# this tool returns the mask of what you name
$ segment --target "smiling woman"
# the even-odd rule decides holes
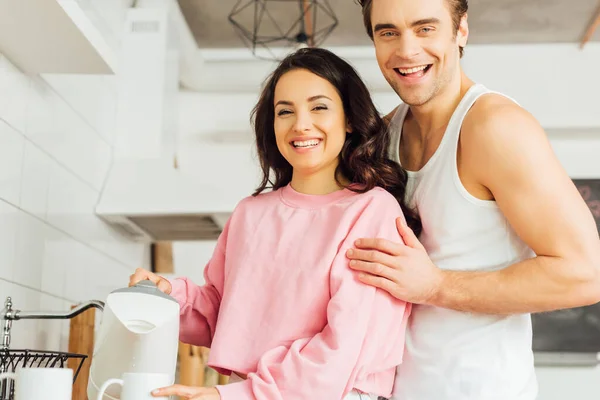
[[[266,81],[264,89],[253,113],[257,147],[263,178],[254,195],[261,193],[269,187],[276,190],[289,184],[295,175],[299,184],[315,174],[323,177],[326,182],[331,175],[335,180],[335,188],[324,186],[326,192],[353,184],[349,189],[358,192],[365,192],[376,186],[386,189],[403,205],[407,174],[401,167],[387,158],[389,137],[383,121],[371,98],[367,87],[350,64],[326,50],[317,48],[300,50],[284,60]],[[418,233],[422,229],[416,213],[406,206],[404,212],[408,224]]]
[[[180,341],[198,346],[210,347],[209,366],[233,379],[215,389],[173,387],[166,389],[168,393],[200,400],[305,399],[351,400],[387,397],[391,394],[396,367],[403,362],[404,337],[413,305],[395,299],[386,292],[360,282],[351,268],[346,253],[358,238],[366,235],[399,240],[395,221],[408,220],[417,231],[420,224],[410,210],[402,208],[407,179],[406,173],[387,157],[388,134],[364,83],[350,65],[329,51],[307,47],[288,56],[268,79],[254,112],[257,147],[264,174],[263,181],[255,193],[239,202],[226,224],[204,273],[206,283],[199,287],[184,277],[172,280],[166,289],[181,305]],[[144,278],[160,281],[159,277],[141,271],[132,282]]]
[[[275,89],[275,110],[274,131],[278,149],[281,154],[291,166],[293,170],[292,179],[305,181],[310,175],[322,175],[328,182],[334,174],[339,162],[339,156],[346,140],[346,136],[351,130],[345,116],[342,101],[334,86],[325,79],[315,75],[307,70],[299,69],[288,72],[281,77]],[[337,175],[342,184],[347,184],[344,177]]]

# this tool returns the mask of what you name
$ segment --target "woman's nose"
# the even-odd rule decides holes
[[[305,112],[297,112],[294,127],[295,131],[302,132],[310,130],[312,126],[312,119],[309,113]]]

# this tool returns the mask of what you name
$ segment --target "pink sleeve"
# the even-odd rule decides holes
[[[205,267],[204,272],[205,284],[201,286],[197,285],[187,278],[183,277],[170,280],[172,286],[171,295],[180,303],[180,333],[179,338],[182,342],[198,346],[210,347],[215,330],[224,284],[225,244],[227,231],[225,228],[218,241],[212,257]]]
[[[381,366],[379,362],[383,357],[391,367],[400,364],[402,359],[406,321],[411,308],[410,304],[394,299],[384,292],[359,282],[348,266],[348,260],[345,253],[359,237],[379,237],[401,242],[395,226],[395,218],[401,215],[399,206],[389,202],[383,204],[374,201],[363,212],[340,248],[332,266],[330,279],[331,297],[327,310],[327,326],[315,336],[294,341],[290,346],[275,348],[263,355],[258,364],[256,373],[251,373],[245,381],[217,387],[223,400],[243,400],[248,399],[271,400],[319,399],[340,400],[352,390],[358,377],[365,378],[374,365]]]

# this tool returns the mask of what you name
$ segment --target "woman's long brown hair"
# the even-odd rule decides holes
[[[283,60],[267,80],[258,102],[252,112],[252,116],[258,154],[263,175],[262,181],[253,195],[257,195],[269,188],[276,190],[289,184],[291,180],[293,168],[281,154],[277,146],[274,129],[274,98],[275,88],[280,78],[287,72],[298,69],[307,70],[329,81],[337,90],[342,101],[345,114],[353,133],[347,134],[335,175],[337,180],[342,175],[347,181],[360,185],[347,188],[359,192],[366,192],[376,186],[382,187],[393,195],[402,207],[408,224],[417,236],[422,228],[418,214],[407,205],[405,195],[407,180],[407,173],[400,165],[388,158],[390,138],[386,125],[376,109],[366,86],[352,66],[328,50],[317,48],[303,48],[289,55]]]

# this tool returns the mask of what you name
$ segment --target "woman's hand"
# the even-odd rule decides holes
[[[129,286],[132,286],[143,280],[149,280],[157,285],[158,289],[167,294],[170,294],[172,289],[171,285],[168,280],[149,271],[142,268],[137,268],[134,274],[130,276]]]
[[[157,389],[152,392],[153,397],[179,396],[181,398],[189,400],[220,400],[221,397],[217,389],[213,388],[197,387],[184,386],[176,384],[171,386]]]

